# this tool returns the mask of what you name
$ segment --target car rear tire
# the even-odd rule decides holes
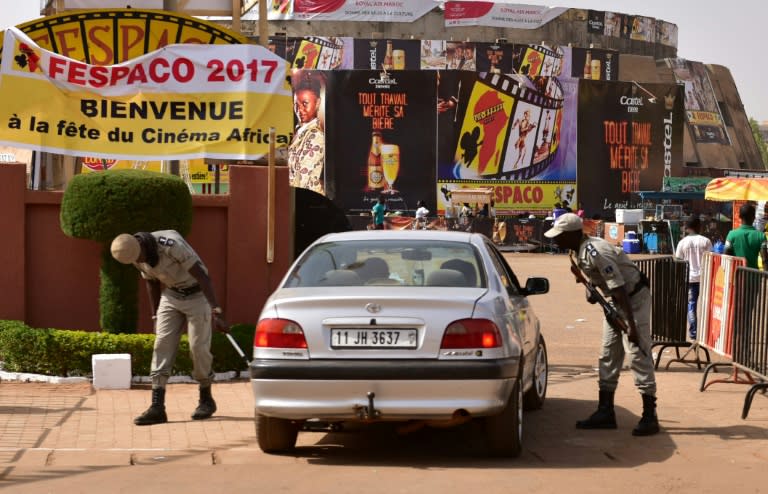
[[[523,406],[525,410],[534,410],[542,408],[546,397],[548,374],[548,358],[546,346],[543,336],[540,336],[535,355],[532,373],[532,386],[524,393]]]
[[[278,453],[291,451],[295,446],[297,439],[299,428],[294,422],[284,419],[269,417],[256,413],[255,420],[255,425],[257,441],[261,450],[266,453]]]
[[[502,412],[495,416],[485,417],[486,439],[492,456],[515,457],[519,456],[522,450],[522,395],[520,379],[518,378],[511,393],[506,406]]]

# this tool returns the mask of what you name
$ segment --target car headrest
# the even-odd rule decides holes
[[[428,276],[425,285],[432,286],[457,287],[468,286],[467,281],[462,273],[459,271],[451,269],[439,269],[431,272]]]

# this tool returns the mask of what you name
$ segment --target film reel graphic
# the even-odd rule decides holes
[[[125,9],[110,9],[99,11],[89,11],[61,14],[33,21],[20,25],[20,29],[42,47],[55,53],[60,53],[66,48],[68,57],[80,60],[90,64],[109,65],[116,64],[150,52],[168,44],[193,42],[204,44],[243,44],[248,42],[245,37],[233,34],[212,22],[196,20],[166,12]],[[93,45],[103,48],[98,58],[93,52],[90,44],[95,38],[101,42]],[[132,34],[133,38],[125,38],[119,34],[124,31]],[[70,46],[61,46],[63,38],[67,40]],[[73,31],[78,33],[77,37],[72,36]],[[108,55],[112,58],[104,60]]]
[[[343,40],[333,37],[322,37],[308,36],[303,37],[288,38],[285,56],[291,63],[291,67],[297,69],[306,69],[329,70],[338,69],[342,61]]]
[[[543,76],[557,76],[561,74],[563,64],[564,52],[558,47],[548,47],[544,45],[528,44],[513,44],[513,51],[512,70],[518,74],[530,77]]]
[[[538,175],[546,169],[556,156],[559,145],[562,120],[564,96],[562,85],[555,77],[511,75],[484,73],[479,75],[472,89],[456,149],[454,175],[456,179],[505,180],[528,180]]]

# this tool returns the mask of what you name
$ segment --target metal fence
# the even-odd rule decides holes
[[[687,339],[687,306],[688,266],[687,262],[676,259],[672,256],[664,256],[634,261],[638,268],[649,278],[652,301],[651,318],[651,326],[652,348],[659,347],[654,365],[658,369],[663,350],[670,347],[675,349],[677,358],[669,362],[688,362],[685,357],[680,355],[680,348],[689,348],[692,344]],[[701,368],[697,350],[695,362]],[[705,348],[707,362],[710,356]]]
[[[736,270],[735,281],[735,296],[733,358],[734,364],[741,367],[760,380],[753,383],[746,395],[742,414],[742,418],[746,418],[754,396],[759,391],[768,389],[768,341],[768,272],[750,268],[741,267]]]

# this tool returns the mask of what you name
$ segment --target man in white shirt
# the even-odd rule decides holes
[[[417,203],[418,208],[415,213],[415,218],[414,229],[426,229],[427,223],[427,217],[430,213],[429,209],[427,209],[425,201],[421,200]]]
[[[695,340],[697,328],[697,319],[696,315],[699,292],[701,271],[701,262],[704,252],[712,251],[712,243],[708,238],[699,234],[701,224],[698,217],[693,217],[686,221],[685,228],[687,236],[680,241],[676,250],[675,256],[688,262],[689,269],[688,298],[688,319],[689,325],[688,330],[690,339]]]

